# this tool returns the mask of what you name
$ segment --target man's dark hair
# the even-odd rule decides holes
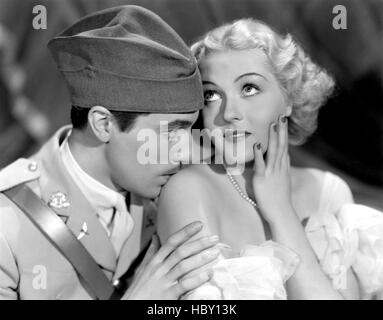
[[[147,115],[147,113],[134,112],[120,111],[113,111],[109,110],[115,119],[120,130],[125,131],[130,130],[133,126],[137,118],[142,115]],[[90,108],[85,108],[77,106],[72,106],[71,111],[71,120],[73,128],[81,130],[85,128],[87,124],[88,120],[88,115]]]

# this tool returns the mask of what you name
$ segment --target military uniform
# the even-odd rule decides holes
[[[126,272],[133,261],[150,240],[155,228],[155,206],[153,202],[142,199],[136,195],[130,194],[130,204],[129,211],[134,221],[133,231],[123,246],[118,259],[108,236],[98,219],[89,203],[70,176],[61,159],[59,150],[60,144],[67,134],[71,127],[64,127],[57,132],[42,148],[37,154],[28,159],[20,159],[11,164],[0,172],[0,191],[6,190],[16,185],[25,183],[47,204],[60,216],[76,237],[83,231],[84,222],[87,226],[87,231],[80,241],[99,265],[111,281],[115,282]],[[87,299],[91,298],[82,285],[74,269],[66,259],[47,239],[17,206],[0,192],[0,299]]]

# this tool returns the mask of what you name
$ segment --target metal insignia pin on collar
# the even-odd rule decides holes
[[[28,169],[29,171],[34,172],[38,169],[38,164],[35,162],[31,162],[30,164],[29,162]]]
[[[65,193],[58,191],[60,192],[56,192],[51,195],[49,200],[48,205],[53,208],[59,209],[66,208],[70,206],[67,196]]]
[[[89,235],[88,230],[88,228],[86,222],[84,222],[82,226],[81,230],[78,236],[77,237],[78,241],[79,240],[86,235]]]

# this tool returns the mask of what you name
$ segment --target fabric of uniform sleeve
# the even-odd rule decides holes
[[[0,300],[10,299],[18,299],[17,289],[19,280],[19,276],[18,269],[16,263],[15,258],[9,245],[6,239],[2,233],[0,233]]]

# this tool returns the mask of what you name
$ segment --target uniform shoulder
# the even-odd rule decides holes
[[[17,243],[19,233],[22,228],[24,220],[20,217],[23,217],[22,210],[10,199],[3,192],[11,188],[25,183],[35,192],[39,192],[38,180],[41,175],[40,165],[38,161],[34,159],[30,159],[20,158],[0,171],[0,235],[9,242],[10,245]]]
[[[20,158],[6,167],[0,170],[0,192],[4,191],[17,185],[35,180],[39,178],[41,173],[39,165],[37,161],[30,159]]]

